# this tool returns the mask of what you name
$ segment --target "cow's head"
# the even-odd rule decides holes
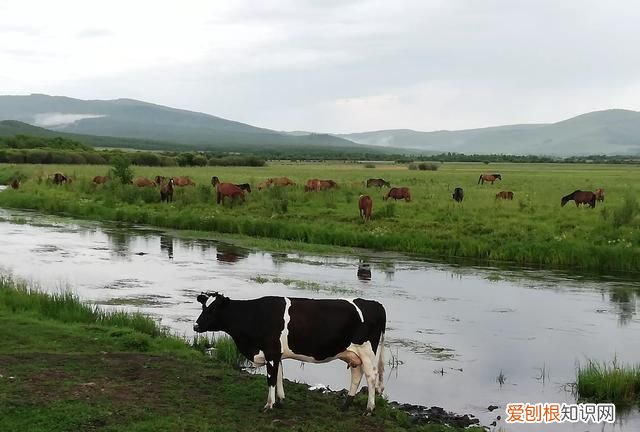
[[[216,331],[223,330],[222,318],[224,314],[224,310],[230,301],[227,297],[217,292],[208,292],[197,295],[197,301],[202,304],[202,312],[194,324],[194,331],[201,333],[209,331]]]

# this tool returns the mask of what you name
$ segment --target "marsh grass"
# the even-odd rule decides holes
[[[622,365],[615,359],[610,363],[590,361],[584,366],[578,366],[576,389],[580,399],[596,402],[606,402],[613,403],[617,405],[629,405],[640,402],[640,365]]]
[[[408,171],[402,166],[377,166],[376,175],[391,181],[392,186],[410,186],[413,199],[410,203],[381,201],[386,189],[366,188],[361,184],[369,175],[363,166],[312,164],[290,164],[256,168],[136,168],[136,175],[151,177],[158,175],[188,175],[196,181],[197,187],[176,188],[172,204],[161,204],[158,189],[112,183],[95,187],[89,178],[108,171],[108,167],[45,167],[50,171],[74,172],[78,179],[69,185],[56,186],[37,182],[37,178],[47,175],[43,167],[24,165],[19,168],[30,177],[18,191],[8,190],[0,194],[0,206],[30,209],[88,219],[118,221],[187,230],[209,231],[306,243],[409,253],[441,260],[470,258],[483,262],[507,262],[534,267],[587,269],[592,272],[611,271],[640,271],[640,225],[637,203],[624,195],[640,194],[640,172],[621,166],[495,164],[492,169],[503,173],[503,180],[495,184],[477,185],[477,174],[486,168],[480,164],[444,164],[436,171]],[[212,174],[231,182],[262,181],[269,177],[286,175],[297,183],[295,187],[266,189],[249,193],[244,204],[216,205],[213,189],[208,185]],[[607,201],[595,210],[568,205],[560,208],[560,197],[577,188],[593,190],[598,187],[607,188]],[[305,193],[302,186],[307,178],[332,178],[340,185],[336,190]],[[359,223],[357,200],[360,193],[368,193],[374,201],[372,220],[366,224]],[[455,185],[465,188],[465,200],[462,206],[452,204],[451,193]],[[502,189],[515,191],[514,202],[496,202],[495,193]],[[4,165],[0,170],[14,172],[16,167]]]

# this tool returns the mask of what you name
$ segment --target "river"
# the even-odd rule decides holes
[[[544,425],[529,428],[504,425],[504,408],[507,402],[576,402],[568,384],[576,380],[576,365],[590,360],[636,362],[640,354],[640,322],[636,313],[640,283],[615,277],[600,279],[543,271],[445,265],[387,256],[347,257],[276,253],[249,250],[216,241],[185,239],[169,232],[142,227],[121,226],[78,221],[13,210],[0,210],[0,270],[38,284],[45,290],[72,289],[85,301],[147,312],[180,335],[193,336],[192,325],[201,308],[194,298],[202,291],[221,291],[231,298],[246,299],[269,295],[327,298],[362,297],[381,301],[388,313],[387,341],[386,394],[393,400],[430,406],[436,405],[455,412],[475,414],[486,426],[500,414],[497,431],[543,430],[578,431],[593,430],[640,431],[640,417],[636,410],[618,414],[618,423],[604,427],[580,424]],[[298,361],[284,361],[285,378],[342,389],[350,377],[342,362],[302,367]],[[492,413],[486,409],[491,403],[501,407]]]

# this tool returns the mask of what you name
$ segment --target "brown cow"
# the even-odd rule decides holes
[[[269,185],[265,182],[261,182],[256,185],[257,190],[262,190],[267,188],[268,186]]]
[[[501,191],[496,194],[495,199],[512,200],[514,195],[512,191]]]
[[[195,186],[195,182],[193,182],[190,178],[186,177],[179,176],[177,177],[173,177],[174,182],[175,186]]]
[[[20,185],[20,180],[16,178],[14,178],[10,183],[10,187],[13,189],[18,189]]]
[[[277,177],[275,178],[271,178],[267,179],[266,184],[268,186],[295,186],[295,183],[288,178],[286,177]]]
[[[335,181],[331,180],[320,180],[320,190],[326,190],[334,188],[337,188],[337,184]]]
[[[494,174],[481,174],[478,181],[478,184],[486,182],[491,182],[492,185],[496,180],[502,180],[501,174],[496,173]]]
[[[165,183],[161,184],[160,189],[160,194],[161,202],[162,202],[166,201],[167,203],[172,202],[173,198],[174,183],[174,179],[173,178],[169,178],[169,180]]]
[[[224,197],[230,197],[232,203],[235,198],[238,197],[244,202],[245,198],[245,194],[243,189],[236,185],[231,183],[221,183],[218,178],[219,177],[214,176],[211,181],[212,185],[216,188],[217,196],[217,204],[224,203]]]
[[[155,187],[156,185],[157,184],[153,181],[145,177],[141,177],[134,179],[130,182],[138,187]]]
[[[595,197],[596,195],[596,200],[599,201],[604,202],[605,198],[605,190],[601,188],[594,190]]]
[[[92,180],[93,183],[97,185],[98,184],[103,184],[109,181],[110,180],[110,176],[95,176]]]
[[[576,207],[586,204],[590,205],[591,208],[595,208],[596,204],[596,195],[590,191],[585,191],[577,190],[561,198],[561,204],[562,208],[569,200],[574,200]]]
[[[371,218],[372,210],[372,198],[367,195],[360,195],[358,204],[360,216],[363,222],[366,223]]]
[[[53,183],[56,184],[61,184],[70,182],[70,179],[62,173],[58,172],[55,172],[53,176]]]
[[[304,188],[305,193],[306,192],[313,191],[319,191],[320,189],[320,180],[318,179],[311,179],[309,180],[308,180]]]
[[[390,198],[392,198],[395,200],[403,199],[407,202],[411,202],[411,196],[410,191],[408,187],[392,187],[389,191],[383,198],[385,201]]]

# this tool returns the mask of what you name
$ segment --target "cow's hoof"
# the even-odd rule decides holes
[[[363,414],[363,416],[367,417],[372,416],[373,416],[373,410],[371,410],[367,409]]]
[[[268,412],[272,410],[273,409],[273,405],[268,404],[264,406],[263,411],[264,412]]]

